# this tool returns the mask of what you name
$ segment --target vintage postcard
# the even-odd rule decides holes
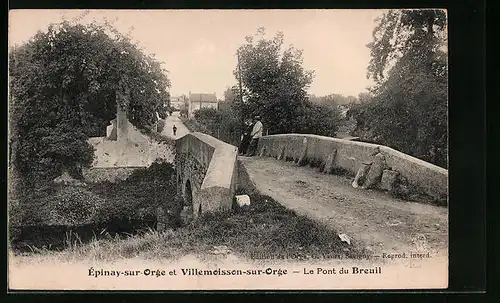
[[[8,286],[10,290],[328,290],[447,289],[448,285],[448,72],[447,11],[439,9],[333,10],[10,10],[9,15],[9,130]]]

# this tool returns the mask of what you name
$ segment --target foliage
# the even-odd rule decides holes
[[[99,25],[95,23],[86,26],[63,23],[50,25],[46,32],[39,32],[26,44],[14,47],[9,54],[10,102],[10,117],[12,152],[14,162],[23,175],[29,175],[33,172],[45,171],[54,178],[65,165],[71,168],[88,165],[92,157],[92,150],[85,140],[90,136],[101,136],[105,134],[106,127],[115,116],[117,103],[127,109],[131,122],[139,128],[148,128],[156,122],[155,112],[159,112],[168,96],[169,81],[159,62],[152,56],[147,55],[126,37],[122,35],[109,24]],[[71,140],[75,141],[67,146]]]
[[[211,108],[202,108],[200,109],[195,111],[194,114],[195,119],[199,122],[206,125],[210,128],[212,128],[214,124],[218,124],[220,121],[220,113],[218,110]]]
[[[16,209],[16,214],[8,214],[21,217],[21,226],[29,226],[42,225],[75,226],[87,224],[93,219],[98,209],[105,201],[85,188],[78,186],[66,186],[50,183],[46,183],[29,189],[22,193],[20,200],[20,207]]]
[[[176,190],[175,170],[170,163],[155,161],[150,167],[137,170],[125,180],[115,183],[105,182],[93,184],[88,184],[84,187],[61,185],[50,182],[26,185],[20,197],[20,205],[12,209],[15,214],[9,213],[9,215],[19,220],[22,226],[64,226],[73,227],[89,224],[100,225],[119,220],[141,220],[155,216],[156,208],[161,205],[175,211],[178,207],[175,200]]]
[[[313,134],[334,137],[341,123],[340,122],[342,119],[336,106],[310,103],[306,103],[306,105],[301,109],[302,111],[296,119],[297,127],[292,131],[296,133]]]
[[[238,208],[231,214],[226,213],[206,214],[192,224],[184,227],[161,232],[150,230],[144,233],[129,234],[125,237],[109,236],[107,232],[91,239],[90,243],[72,245],[49,260],[71,260],[75,261],[88,260],[111,261],[128,258],[155,259],[174,259],[187,255],[195,255],[204,259],[213,252],[214,246],[225,245],[234,253],[245,258],[274,260],[279,259],[305,260],[310,259],[367,258],[374,254],[364,249],[342,242],[337,235],[336,231],[287,209],[269,197],[250,193],[251,205]],[[53,255],[48,249],[35,249],[33,251]]]
[[[447,84],[448,80],[447,67],[447,55],[444,49],[446,42],[446,13],[441,10],[391,10],[382,17],[374,31],[374,41],[368,45],[372,55],[367,74],[374,79],[376,84],[372,90],[371,102],[365,102],[351,112],[359,122],[355,135],[359,135],[369,140],[394,147],[404,152],[445,167],[447,167]]]
[[[146,168],[137,170],[128,178],[124,181],[115,183],[105,183],[93,185],[92,190],[100,196],[104,198],[108,201],[101,209],[95,221],[104,222],[126,218],[132,218],[142,220],[155,216],[156,210],[159,206],[169,208],[173,211],[180,211],[179,206],[174,204],[176,201],[176,175],[172,164],[164,162],[157,162]]]
[[[164,119],[160,119],[158,122],[157,131],[159,133],[161,133],[164,129],[166,122]]]
[[[184,108],[180,110],[180,116],[183,117],[187,117],[188,115],[188,109],[186,108]]]
[[[241,76],[243,87],[243,103],[228,92],[226,97],[232,99],[238,111],[245,119],[257,114],[261,116],[265,128],[270,134],[283,133],[302,133],[306,131],[321,135],[334,135],[335,129],[315,128],[316,119],[319,112],[317,107],[311,105],[307,97],[307,90],[313,79],[313,72],[306,70],[302,67],[302,51],[293,47],[283,48],[283,33],[278,33],[273,39],[266,39],[264,29],[260,28],[255,36],[246,37],[246,44],[242,45],[238,50],[240,65],[234,73],[237,79]]]
[[[80,172],[80,167],[89,167],[93,160],[93,147],[86,142],[87,137],[82,131],[72,128],[66,124],[61,124],[53,128],[43,127],[35,128],[24,136],[18,144],[17,155],[18,163],[17,168],[22,172],[29,172],[30,176],[36,175],[41,178],[52,179],[66,168],[75,177],[81,177]]]
[[[186,124],[188,126],[194,131],[202,132],[210,135],[230,144],[238,146],[241,133],[241,123],[240,114],[233,104],[225,104],[228,106],[219,106],[218,110],[207,108],[203,108],[194,112],[194,119],[189,120]]]
[[[345,105],[349,104],[358,103],[358,98],[357,98],[353,96],[347,96],[347,97],[340,94],[330,94],[328,95],[319,97],[314,95],[309,95],[309,100],[314,103],[328,105]]]

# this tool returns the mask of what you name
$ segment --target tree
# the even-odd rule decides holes
[[[443,166],[447,166],[447,84],[448,80],[447,69],[446,36],[446,13],[442,10],[390,10],[380,19],[373,33],[373,42],[368,45],[372,56],[368,69],[368,74],[375,82],[372,92],[371,102],[364,103],[360,110],[364,117],[364,128],[369,131],[371,138],[380,143],[392,146],[402,151]]]
[[[353,96],[347,96],[347,97],[341,94],[338,94],[334,93],[334,94],[330,94],[325,96],[318,97],[314,95],[309,95],[309,100],[314,103],[326,105],[334,105],[336,106],[357,103],[359,99]]]
[[[363,92],[359,93],[357,98],[359,103],[365,103],[370,101],[372,97],[372,95],[370,93],[366,92]]]
[[[256,34],[246,38],[246,43],[238,49],[240,67],[233,72],[238,80],[240,69],[245,102],[242,106],[242,115],[247,118],[257,114],[261,116],[263,123],[268,130],[270,134],[280,133],[303,132],[303,127],[297,122],[299,117],[305,114],[308,107],[307,90],[313,79],[313,72],[306,70],[302,67],[302,52],[291,46],[284,49],[283,42],[283,33],[277,33],[273,39],[266,39],[265,30],[261,27]],[[302,116],[301,120],[306,119]]]
[[[91,164],[93,156],[92,147],[86,142],[89,136],[104,135],[106,127],[116,114],[117,103],[126,109],[132,123],[139,128],[148,128],[156,122],[155,112],[160,112],[168,96],[169,81],[162,66],[153,56],[147,55],[125,36],[121,34],[108,23],[101,25],[94,23],[87,26],[71,24],[65,21],[50,26],[46,32],[38,32],[28,43],[12,48],[9,55],[10,105],[9,110],[10,116],[11,136],[13,160],[20,172],[26,175],[43,172],[44,177],[52,177],[60,173],[62,169],[74,170]]]

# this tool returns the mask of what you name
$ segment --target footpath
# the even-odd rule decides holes
[[[176,139],[181,137],[189,133],[190,132],[189,130],[179,118],[179,112],[174,112],[171,116],[167,116],[165,123],[164,129],[163,129],[161,134],[173,139]],[[174,137],[173,130],[173,126],[175,125],[177,129],[176,131],[176,135]]]
[[[352,239],[354,245],[360,245],[376,254],[423,253],[431,252],[435,256],[446,256],[448,249],[448,208],[400,200],[380,191],[356,189],[351,186],[352,180],[345,177],[323,174],[308,166],[300,167],[296,163],[277,160],[269,157],[239,157],[240,162],[248,174],[251,185],[261,194],[269,196],[284,206],[336,230],[340,234],[345,234]]]

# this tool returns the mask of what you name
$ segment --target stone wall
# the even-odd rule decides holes
[[[195,219],[201,212],[229,211],[231,208],[236,189],[238,169],[237,168],[237,148],[214,138],[208,135],[200,133],[190,133],[176,140],[176,150],[175,163],[177,174],[177,192],[185,198],[190,194],[186,192],[189,182],[191,189],[192,200],[194,215]]]
[[[260,139],[258,149],[261,154],[272,157],[293,159],[298,162],[300,161],[315,162],[325,165],[330,159],[332,166],[344,169],[354,175],[362,165],[364,163],[373,161],[373,150],[378,146],[381,153],[385,156],[386,162],[389,168],[398,172],[407,179],[410,184],[431,197],[439,198],[448,197],[448,171],[445,169],[400,152],[389,147],[373,144],[314,135],[294,134],[283,134],[281,135],[275,135],[265,136]]]

